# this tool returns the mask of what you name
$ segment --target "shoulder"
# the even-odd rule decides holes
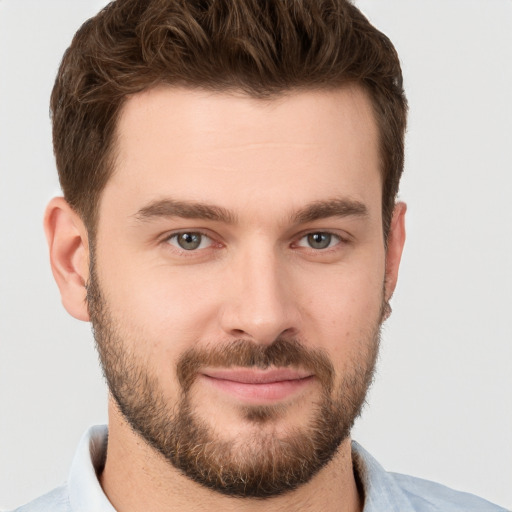
[[[352,455],[355,473],[363,489],[365,497],[365,503],[364,512],[504,512],[508,511],[483,499],[471,494],[454,490],[440,484],[414,477],[387,471],[360,445],[353,440],[352,445]]]
[[[18,508],[11,512],[71,512],[71,508],[70,506],[67,485],[63,485],[38,498]]]
[[[506,509],[491,503],[484,499],[469,493],[457,491],[440,484],[422,479],[405,475],[394,473],[388,473],[408,499],[413,506],[413,510],[440,512],[507,512]]]

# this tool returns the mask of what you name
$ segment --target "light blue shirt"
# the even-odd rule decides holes
[[[357,443],[353,441],[352,448],[355,468],[364,490],[364,512],[507,512],[506,510],[471,494],[458,492],[436,483],[399,474],[386,472],[378,462]],[[66,483],[47,494],[18,509],[13,512],[116,512],[104,493],[98,481],[95,468],[101,468],[104,462],[107,437],[107,426],[94,426],[87,431],[80,442],[72,464],[68,480]]]

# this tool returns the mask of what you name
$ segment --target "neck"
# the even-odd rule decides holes
[[[109,414],[109,435],[106,464],[100,478],[102,488],[117,512],[134,512],[140,510],[147,512],[168,512],[173,511],[188,512],[204,510],[216,510],[246,512],[294,510],[308,512],[362,512],[362,499],[358,491],[353,470],[350,439],[346,439],[340,446],[333,460],[323,468],[307,483],[281,496],[266,499],[232,498],[206,488],[194,482],[176,469],[129,427],[116,409],[111,404]]]

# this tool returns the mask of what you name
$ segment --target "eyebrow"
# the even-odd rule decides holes
[[[299,224],[311,222],[322,219],[332,217],[347,217],[351,216],[360,217],[368,217],[368,210],[364,203],[358,201],[345,198],[336,198],[334,199],[317,201],[296,212],[292,216],[292,221]]]
[[[199,202],[187,201],[180,201],[167,198],[152,202],[140,209],[134,216],[137,220],[143,222],[158,218],[164,218],[177,217],[191,219],[205,219],[230,224],[236,224],[237,216],[229,210],[222,207]],[[336,198],[327,200],[316,201],[293,213],[290,217],[291,222],[298,224],[311,222],[330,217],[346,217],[350,216],[361,217],[368,217],[368,209],[362,202],[344,198]]]
[[[222,207],[198,202],[180,201],[167,198],[160,200],[154,201],[140,209],[134,216],[138,221],[148,221],[156,218],[177,217],[191,219],[203,219],[216,221],[231,224],[235,223],[236,219],[232,212]]]

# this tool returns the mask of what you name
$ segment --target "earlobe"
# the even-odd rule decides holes
[[[388,243],[386,255],[386,269],[385,292],[385,298],[388,302],[395,289],[397,283],[399,266],[406,237],[405,222],[406,204],[402,202],[398,202],[395,206],[391,223],[390,230],[388,237]]]
[[[59,288],[63,305],[72,316],[80,320],[89,321],[89,317],[86,299],[86,286],[89,270],[89,251],[87,229],[80,218],[63,197],[56,197],[50,201],[46,209],[44,221],[44,227],[49,248],[50,260],[53,274]]]

